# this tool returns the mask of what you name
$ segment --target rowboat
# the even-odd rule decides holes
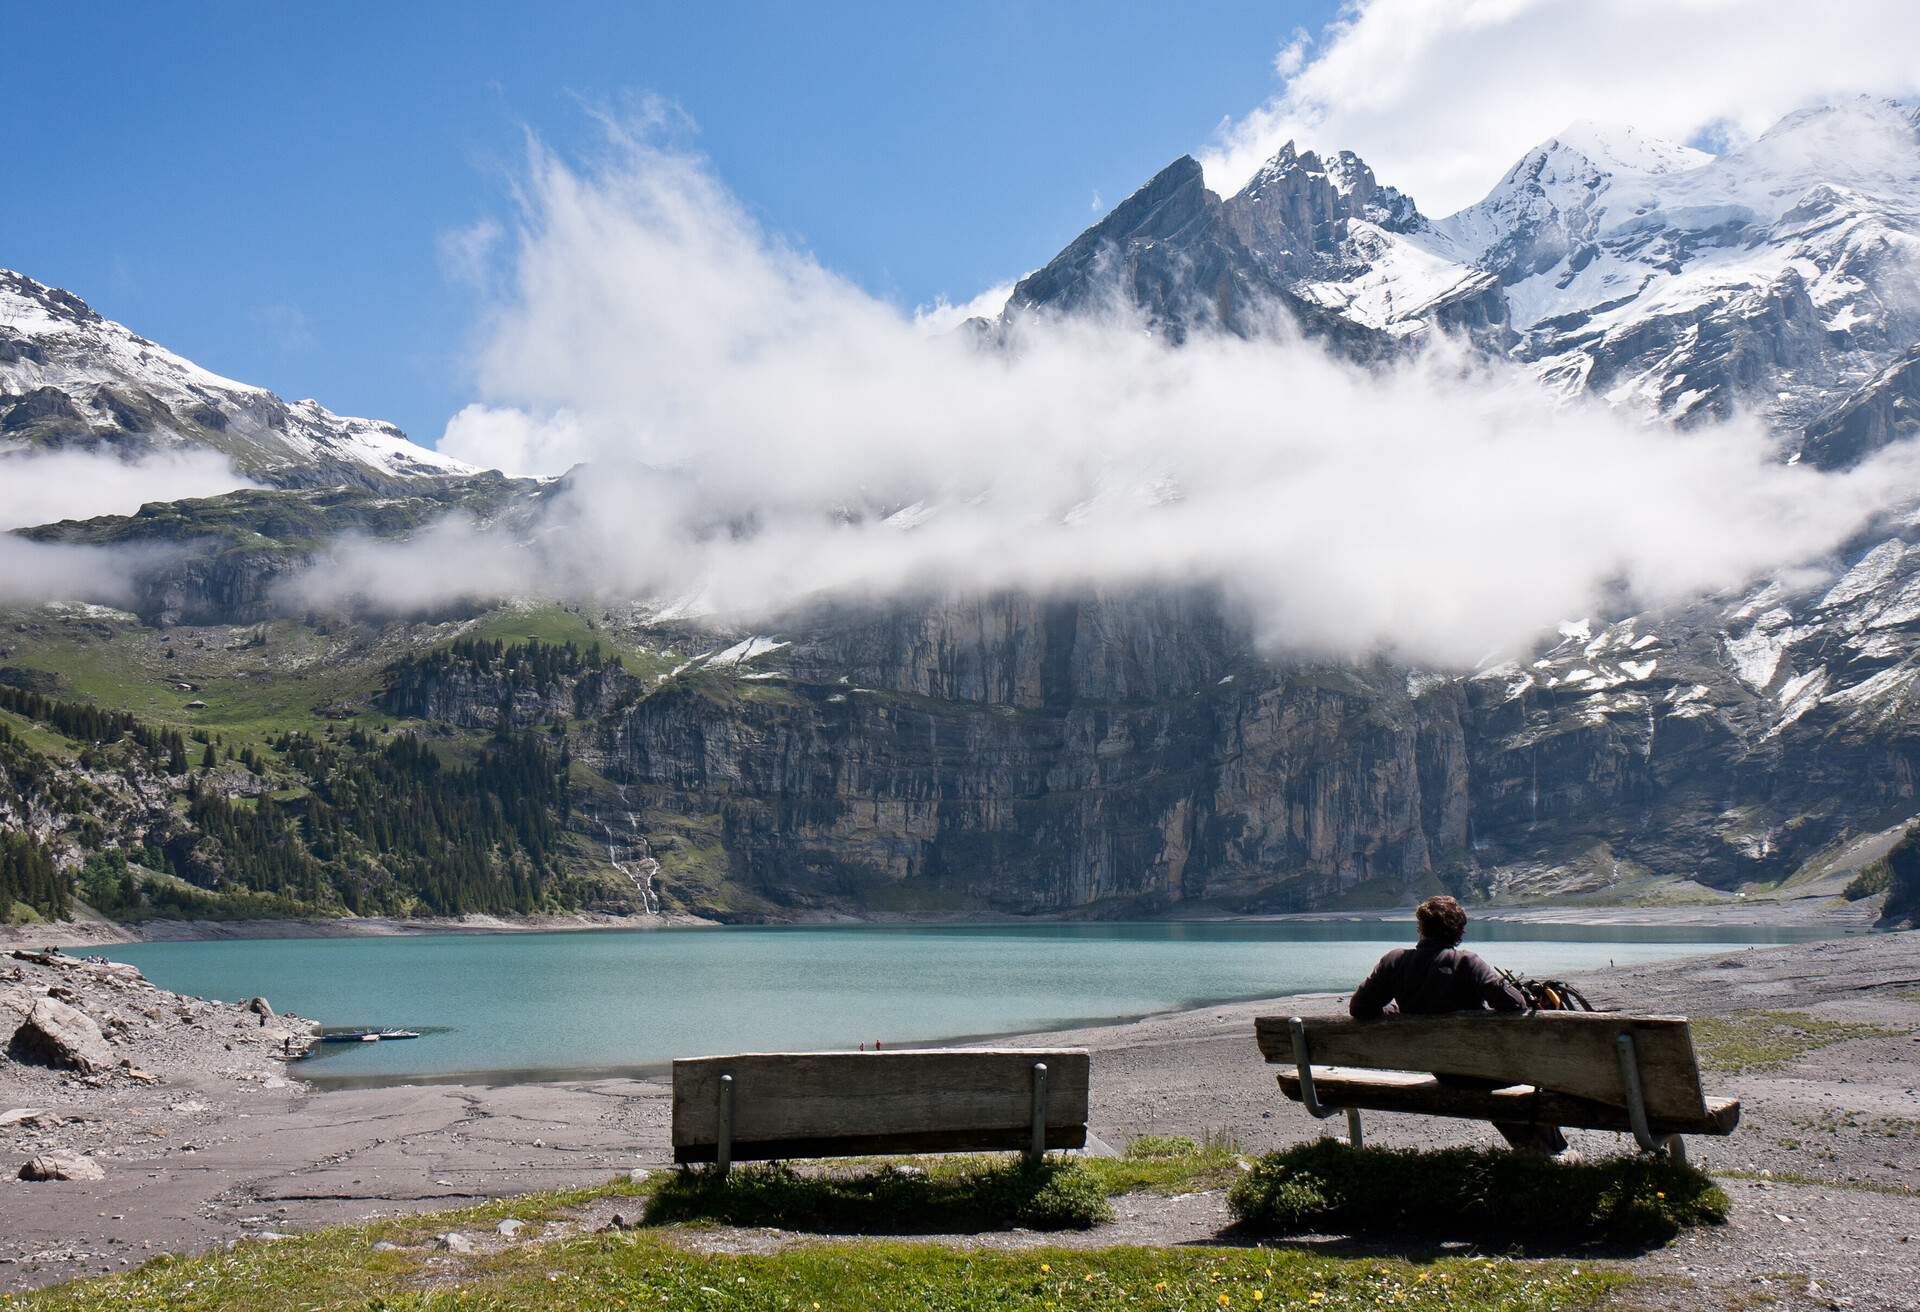
[[[419,1032],[403,1029],[385,1029],[383,1030],[355,1030],[332,1032],[321,1035],[319,1041],[326,1043],[374,1042],[420,1038]]]

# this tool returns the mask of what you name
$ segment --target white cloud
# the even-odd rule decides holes
[[[495,253],[506,233],[496,220],[484,218],[467,225],[441,232],[436,239],[437,254],[443,273],[452,280],[478,287],[486,285]]]
[[[1441,348],[1397,366],[1362,371],[1297,342],[1203,339],[1173,350],[1125,315],[1067,321],[1025,315],[1007,352],[986,350],[868,295],[757,225],[697,159],[623,135],[585,167],[534,149],[509,296],[493,309],[477,370],[485,395],[450,425],[446,449],[485,464],[553,473],[583,457],[590,462],[523,552],[466,525],[406,548],[356,544],[310,578],[308,601],[342,593],[406,608],[446,596],[539,590],[622,598],[701,597],[740,616],[775,614],[819,593],[891,595],[927,589],[1134,587],[1193,583],[1226,589],[1274,645],[1341,652],[1385,650],[1428,662],[1465,662],[1626,594],[1644,605],[1678,600],[1822,556],[1917,480],[1910,453],[1898,450],[1845,475],[1779,465],[1763,428],[1744,420],[1685,435],[1628,421],[1593,402],[1552,402],[1524,375]]]
[[[216,495],[253,484],[234,470],[226,457],[208,450],[157,451],[131,461],[104,452],[60,450],[0,456],[0,531],[62,520],[131,513],[146,503]]]
[[[310,319],[299,306],[288,303],[273,303],[253,307],[248,316],[255,329],[281,354],[298,354],[307,352],[315,346],[316,340]]]
[[[410,613],[428,611],[449,602],[472,597],[496,598],[530,593],[546,583],[541,556],[503,537],[486,533],[463,516],[446,518],[399,543],[350,536],[332,545],[321,564],[282,585],[280,598],[294,610],[320,605],[353,604],[387,612]]]
[[[37,543],[0,532],[0,605],[73,600],[121,606],[133,598],[134,560],[120,552],[100,548]]]
[[[924,332],[945,333],[971,318],[993,319],[1004,310],[1014,288],[1015,281],[1007,281],[984,290],[968,300],[955,305],[943,297],[931,304],[916,307],[913,320]]]
[[[590,457],[592,448],[573,415],[564,409],[540,419],[513,408],[499,408],[477,403],[468,405],[453,416],[436,445],[436,450],[482,469],[496,469],[512,477],[538,476],[562,471]]]
[[[1825,5],[1789,0],[1356,0],[1311,51],[1295,34],[1275,62],[1285,85],[1271,102],[1223,128],[1203,160],[1210,187],[1230,195],[1288,138],[1321,150],[1352,149],[1385,181],[1409,191],[1425,212],[1439,217],[1478,200],[1519,156],[1575,119],[1617,120],[1674,140],[1750,136],[1809,100],[1845,94],[1911,95],[1920,88],[1920,5],[1911,0],[1850,0]]]

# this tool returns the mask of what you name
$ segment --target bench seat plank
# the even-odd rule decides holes
[[[1314,1066],[1313,1079],[1317,1097],[1326,1106],[1482,1120],[1559,1125],[1564,1127],[1627,1132],[1632,1128],[1622,1107],[1518,1084],[1494,1088],[1463,1088],[1443,1083],[1431,1074]],[[1733,1132],[1740,1118],[1738,1099],[1709,1098],[1700,1117],[1649,1120],[1654,1134],[1726,1135]],[[1288,1068],[1277,1073],[1281,1091],[1293,1101],[1301,1101],[1299,1074]]]
[[[1086,1142],[1090,1063],[1085,1049],[924,1049],[872,1052],[742,1054],[676,1060],[673,1064],[672,1140],[676,1162],[714,1161],[718,1135],[719,1077],[733,1076],[731,1155],[736,1161],[925,1152],[1021,1150],[1031,1146],[1032,1068],[1037,1061],[1049,1067],[1045,1139],[1049,1149],[1081,1148]]]
[[[1310,1057],[1314,1064],[1446,1074],[1500,1081],[1526,1082],[1557,1093],[1622,1109],[1626,1097],[1615,1040],[1622,1032],[1633,1035],[1641,1084],[1650,1121],[1656,1124],[1695,1124],[1709,1119],[1688,1025],[1685,1018],[1608,1013],[1548,1012],[1515,1013],[1467,1012],[1427,1016],[1404,1016],[1358,1021],[1345,1017],[1313,1017],[1306,1020]],[[1256,1017],[1256,1040],[1268,1062],[1290,1064],[1295,1061],[1288,1017]]]

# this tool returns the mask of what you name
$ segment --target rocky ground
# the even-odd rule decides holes
[[[228,1239],[469,1203],[487,1197],[602,1181],[621,1170],[667,1164],[669,1104],[664,1084],[627,1078],[493,1087],[452,1085],[312,1091],[281,1063],[312,1034],[306,1021],[163,993],[126,967],[34,953],[0,957],[0,1029],[12,1029],[48,996],[94,1019],[105,1051],[95,1070],[47,1068],[31,1050],[0,1065],[0,1289],[21,1288],[135,1264],[153,1252],[203,1249]],[[1644,1307],[1684,1309],[1820,1306],[1910,1310],[1920,1216],[1920,934],[1896,934],[1716,954],[1583,980],[1602,1005],[1691,1015],[1699,1024],[1709,1090],[1741,1097],[1745,1120],[1731,1139],[1692,1141],[1694,1159],[1720,1175],[1735,1203],[1734,1223],[1630,1260],[1655,1280],[1634,1294]],[[1109,1145],[1145,1132],[1230,1135],[1251,1153],[1322,1132],[1298,1107],[1280,1100],[1250,1038],[1253,1015],[1338,1007],[1334,996],[1215,1007],[1035,1039],[1094,1050],[1093,1133]],[[1117,1221],[1066,1243],[1234,1243],[1221,1194],[1119,1199]],[[1487,1127],[1410,1117],[1370,1116],[1369,1139],[1395,1146],[1492,1141]],[[63,1150],[90,1162],[102,1177],[29,1182],[13,1172]],[[688,1234],[702,1248],[768,1248],[796,1237],[716,1228]],[[952,1239],[973,1246],[1062,1241],[1017,1233]],[[1589,1153],[1620,1150],[1620,1136],[1576,1134],[1576,1146]],[[488,1233],[481,1245],[516,1241]]]

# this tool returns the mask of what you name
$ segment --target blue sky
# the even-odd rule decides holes
[[[8,6],[8,147],[0,190],[0,263],[79,293],[107,315],[219,372],[350,413],[390,418],[427,443],[474,390],[466,361],[477,307],[436,258],[438,234],[505,213],[527,128],[563,146],[593,131],[582,106],[650,93],[676,101],[698,125],[697,145],[767,226],[807,243],[826,264],[904,306],[966,296],[1041,263],[1097,215],[1173,158],[1206,147],[1223,117],[1243,115],[1275,92],[1274,55],[1296,29],[1319,30],[1335,11],[1333,2],[1211,4],[1204,13],[1155,4],[646,6],[635,4]]]

